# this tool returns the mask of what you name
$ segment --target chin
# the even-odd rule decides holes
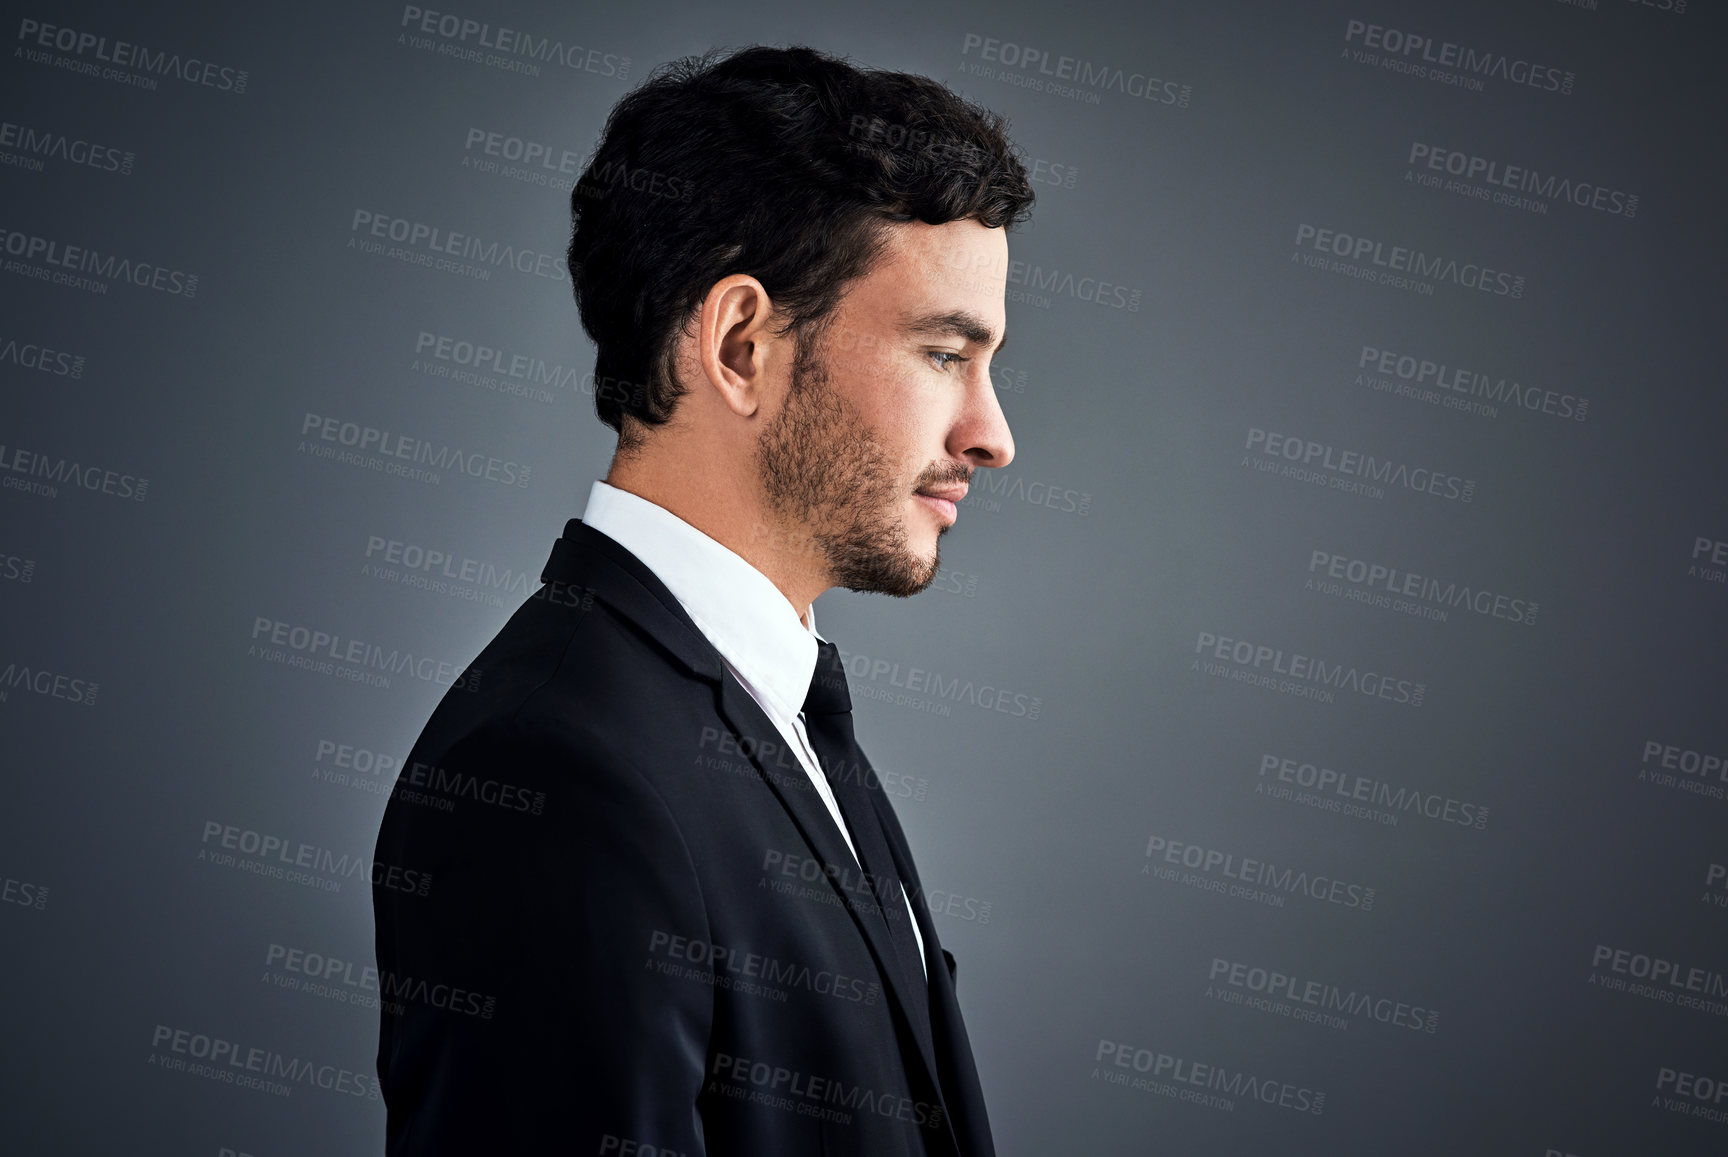
[[[914,558],[920,567],[926,566],[933,572],[939,564],[940,539],[950,528],[944,524],[932,531],[922,526],[914,530],[910,529],[904,540],[910,545],[907,553],[910,558]]]
[[[933,540],[927,553],[921,551],[916,558],[917,586],[919,592],[927,588],[934,582],[940,567],[940,543]],[[940,531],[936,537],[940,538]]]

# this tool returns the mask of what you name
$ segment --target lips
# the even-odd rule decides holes
[[[957,503],[965,498],[969,489],[968,485],[962,483],[922,488],[917,493],[924,496],[942,499]]]

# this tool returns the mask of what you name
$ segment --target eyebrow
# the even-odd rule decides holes
[[[995,342],[994,351],[998,351],[1006,345],[1007,336],[1005,331],[998,341],[996,332],[981,317],[966,311],[949,311],[917,315],[904,322],[906,330],[911,333],[938,336],[957,336],[978,345],[989,347]]]

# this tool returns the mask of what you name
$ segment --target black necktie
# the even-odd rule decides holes
[[[854,735],[849,692],[836,645],[818,639],[818,661],[803,708],[807,733],[833,791],[864,871],[869,875],[878,902],[876,915],[886,926],[903,982],[914,1000],[913,1014],[929,1025],[928,986],[908,908],[908,903],[865,779],[868,770]]]

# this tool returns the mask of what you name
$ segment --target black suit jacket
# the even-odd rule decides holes
[[[931,1031],[913,1031],[891,945],[856,863],[793,752],[667,588],[641,561],[607,536],[572,518],[531,595],[440,703],[413,749],[384,815],[376,851],[374,906],[383,1009],[379,1055],[390,1157],[439,1154],[804,1155],[994,1154],[982,1094],[955,995],[953,958],[940,945],[904,835],[873,773],[862,778],[908,890],[926,950]]]

